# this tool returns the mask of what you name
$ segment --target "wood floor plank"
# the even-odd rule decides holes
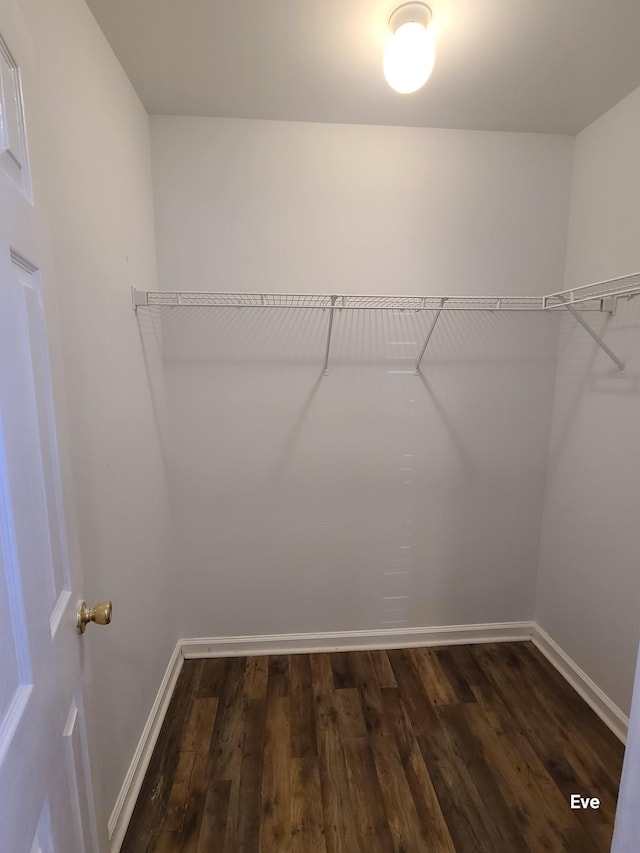
[[[230,660],[226,670],[227,676],[221,691],[210,747],[210,781],[229,780],[231,784],[226,819],[224,842],[220,849],[224,853],[235,853],[238,849],[238,834],[240,814],[240,776],[245,734],[244,720],[247,703],[242,691],[246,657],[237,657]]]
[[[260,825],[262,781],[267,708],[267,698],[249,699],[245,715],[245,734],[239,785],[239,808],[238,851],[252,851],[258,848]]]
[[[473,655],[473,646],[461,645],[455,645],[448,648],[450,654],[470,687],[485,685],[487,681],[486,677],[482,670],[478,665]]]
[[[416,851],[428,849],[428,840],[425,836],[419,820],[396,745],[391,737],[371,738],[371,746],[378,779],[395,850],[400,851]]]
[[[291,853],[326,853],[325,832],[318,758],[316,754],[306,754],[291,760]]]
[[[387,688],[382,691],[386,714],[392,736],[396,744],[423,831],[429,845],[428,849],[444,853],[451,853],[454,849],[452,840],[444,819],[437,796],[412,729],[407,713],[399,697],[397,689]]]
[[[291,848],[291,788],[290,745],[290,700],[288,696],[273,695],[269,697],[267,709],[261,793],[261,817],[259,829],[259,850],[267,852],[278,850],[287,853]]]
[[[325,833],[325,840],[328,853],[352,853],[360,849],[357,837],[343,749],[336,727],[332,726],[326,718],[320,717],[318,725],[318,755]]]
[[[407,760],[403,764],[407,780],[414,802],[419,821],[423,832],[423,837],[428,841],[425,849],[439,853],[455,853],[455,848],[434,788],[417,741],[413,741]]]
[[[284,697],[289,695],[289,660],[287,655],[269,655],[268,678],[268,697],[275,696]]]
[[[206,798],[203,817],[198,838],[197,853],[210,853],[222,850],[224,845],[231,793],[232,780],[217,780],[210,783]]]
[[[424,689],[432,705],[437,706],[457,703],[458,699],[454,688],[450,683],[434,651],[427,648],[413,648],[407,652],[421,680]]]
[[[421,679],[413,664],[409,650],[401,650],[395,649],[389,651],[388,655],[398,686],[399,694],[410,720],[414,734],[425,732],[436,729],[438,725],[434,709],[424,687]]]
[[[362,849],[368,853],[386,853],[395,849],[386,813],[385,806],[373,756],[367,737],[347,739],[343,744],[351,800],[355,824],[356,835]]]
[[[458,666],[454,657],[449,649],[435,649],[433,652],[441,668],[453,690],[457,702],[464,703],[475,703],[476,699],[467,680]]]
[[[334,692],[334,684],[330,656],[323,654],[309,654],[309,660],[313,691],[316,726],[316,737],[318,733],[318,723],[324,717],[333,717],[337,724],[337,718],[333,702]]]
[[[309,654],[290,655],[289,667],[291,706],[291,755],[295,758],[300,758],[309,755],[317,755],[314,702]]]
[[[523,737],[522,728],[507,708],[500,693],[493,685],[487,683],[471,687],[477,702],[482,708],[484,714],[493,731],[499,735],[510,733]]]
[[[227,674],[230,666],[232,665],[233,659],[229,658],[210,658],[202,661],[203,667],[196,695],[200,698],[219,698],[222,694],[227,678]]]
[[[246,659],[238,657],[231,660],[227,670],[227,677],[220,696],[210,745],[211,765],[211,775],[213,780],[228,779],[239,779],[239,774],[244,742],[244,711],[247,703],[242,694],[243,675]]]
[[[224,842],[221,848],[222,853],[236,853],[239,848],[240,808],[240,779],[235,776],[231,780],[231,784]]]
[[[358,652],[350,654],[350,664],[356,686],[360,694],[362,711],[367,732],[371,736],[389,736],[389,731],[386,718],[383,698],[372,656],[370,652]]]
[[[403,764],[408,758],[415,742],[415,734],[408,714],[398,688],[386,688],[381,691],[387,724],[389,733],[395,740]]]
[[[560,839],[563,832],[575,826],[575,820],[567,802],[526,739],[516,737],[510,733],[496,733],[487,720],[483,708],[479,705],[465,710],[467,722],[482,746],[485,759],[490,763],[504,796],[510,803],[533,849],[563,849],[552,838]]]
[[[149,849],[150,853],[176,853],[176,851],[180,850],[180,840],[179,833],[164,831],[160,831],[155,837]]]
[[[598,826],[589,828],[598,844],[602,853],[609,853],[611,848],[613,832],[613,827],[609,824],[601,824]]]
[[[574,853],[574,851],[579,851],[579,853],[609,853],[611,844],[600,838],[592,831],[591,826],[587,829],[581,826],[575,828],[564,833],[565,850],[569,853]]]
[[[372,650],[370,654],[374,667],[378,684],[380,688],[392,688],[397,687],[397,683],[386,650]]]
[[[444,737],[451,746],[451,754],[456,762],[463,762],[469,778],[479,795],[482,804],[481,815],[483,824],[496,850],[502,845],[505,850],[527,850],[527,845],[522,832],[516,821],[512,810],[504,798],[490,766],[484,758],[480,743],[467,724],[464,706],[449,706],[438,709]]]
[[[269,662],[268,656],[252,656],[247,659],[244,676],[243,693],[247,699],[261,699],[266,697],[267,693]]]
[[[364,719],[359,690],[355,688],[345,688],[335,692],[334,702],[338,718],[340,733],[342,739],[359,738],[367,738],[367,729]]]
[[[156,745],[121,853],[256,853],[387,853],[565,853],[603,853],[609,849],[623,748],[569,685],[530,643],[503,643],[463,647],[264,656],[185,661]],[[601,810],[570,810],[571,793],[600,797]]]
[[[325,831],[325,841],[327,853],[354,853],[360,849],[356,833],[344,754],[338,726],[338,717],[334,702],[335,694],[331,661],[328,655],[312,654],[310,660],[314,696],[319,770]]]
[[[192,771],[196,756],[194,752],[180,752],[178,761],[162,824],[162,832],[181,832],[183,819],[189,792]]]
[[[354,675],[351,669],[350,660],[350,653],[346,652],[338,652],[330,655],[334,683],[335,689],[354,688],[356,684]]]
[[[493,842],[486,830],[483,818],[483,805],[481,797],[471,780],[464,764],[451,750],[450,744],[433,729],[430,735],[422,734],[417,737],[421,753],[436,792],[437,798],[453,842],[456,853],[475,853],[486,850],[492,853],[508,853],[503,846],[494,851]]]
[[[181,831],[181,853],[197,853],[199,835],[204,814],[209,778],[209,756],[208,752],[196,754],[192,771],[188,794]]]
[[[182,751],[208,754],[218,705],[218,698],[195,698],[192,704],[191,710],[180,747]]]

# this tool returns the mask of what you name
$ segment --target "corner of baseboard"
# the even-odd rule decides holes
[[[626,741],[629,723],[629,719],[622,711],[604,692],[569,656],[538,623],[534,622],[532,641],[538,649],[576,691],[624,745]]]
[[[184,641],[179,639],[174,648],[138,743],[114,807],[108,821],[108,831],[110,846],[110,853],[119,853],[155,746],[173,692],[184,661],[182,650]]]

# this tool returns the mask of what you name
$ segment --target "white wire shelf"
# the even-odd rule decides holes
[[[299,294],[177,291],[147,292],[133,290],[134,307],[147,306],[198,306],[244,308],[295,308],[318,309],[371,310],[412,311],[455,310],[543,310],[543,297],[513,296],[450,296],[446,297],[428,296],[357,295]]]
[[[133,309],[144,306],[191,306],[241,308],[286,308],[359,310],[418,311],[484,310],[535,311],[566,308],[572,306],[581,311],[613,312],[618,298],[634,296],[640,293],[640,272],[541,296],[415,296],[381,295],[262,293],[199,291],[140,291],[132,288]]]
[[[640,272],[541,296],[423,296],[262,293],[188,291],[141,291],[131,288],[134,311],[143,306],[159,307],[270,308],[284,308],[328,310],[328,326],[323,370],[327,374],[335,310],[365,310],[397,312],[434,312],[421,350],[415,365],[415,372],[419,373],[421,363],[440,317],[443,311],[543,311],[561,309],[570,312],[622,372],[625,364],[609,347],[580,314],[587,311],[614,313],[619,299],[640,294]]]
[[[548,309],[561,309],[571,305],[579,307],[599,301],[603,303],[602,310],[610,311],[615,307],[616,299],[634,296],[640,293],[640,273],[631,274],[573,288],[568,290],[560,291],[546,295],[543,300],[543,308]]]

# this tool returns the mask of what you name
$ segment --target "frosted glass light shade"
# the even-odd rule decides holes
[[[408,94],[416,91],[426,83],[432,72],[435,60],[435,47],[432,36],[421,23],[409,22],[402,25],[391,35],[386,44],[384,52],[383,69],[385,77],[389,85],[396,91],[402,94]]]

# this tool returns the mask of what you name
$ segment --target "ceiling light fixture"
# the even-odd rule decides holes
[[[397,8],[392,14],[389,20],[389,26],[392,33],[385,46],[383,65],[384,75],[391,88],[402,94],[414,93],[425,84],[432,72],[435,59],[435,48],[432,35],[428,30],[432,15],[430,7],[421,2],[407,2]]]

